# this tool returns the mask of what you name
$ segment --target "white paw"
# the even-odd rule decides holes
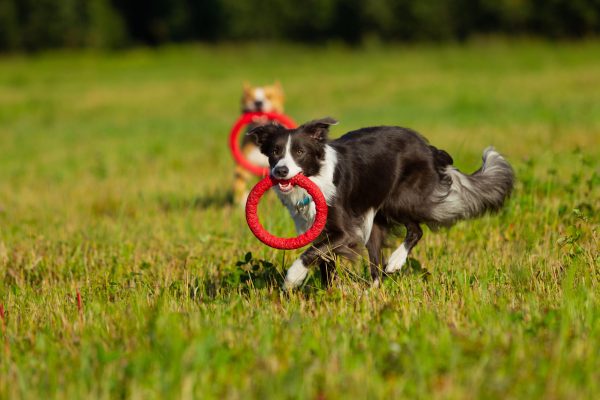
[[[301,259],[297,259],[287,271],[284,284],[284,289],[289,290],[294,289],[302,284],[307,275],[309,270],[304,265]]]
[[[401,270],[405,264],[408,256],[408,252],[404,244],[403,244],[394,251],[390,257],[385,269],[385,273],[392,273]]]

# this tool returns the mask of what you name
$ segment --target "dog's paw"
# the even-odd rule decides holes
[[[404,264],[399,265],[393,264],[388,264],[385,269],[385,273],[388,274],[394,273],[403,269]]]
[[[389,274],[401,270],[406,263],[408,255],[408,251],[403,243],[402,245],[395,250],[390,257],[387,266],[386,264],[385,272]]]
[[[304,265],[301,259],[297,259],[288,270],[285,277],[284,288],[287,290],[291,290],[301,285],[306,277],[309,270]]]
[[[287,279],[284,281],[283,288],[285,292],[291,292],[295,289],[300,286],[302,282],[298,283],[289,281]]]

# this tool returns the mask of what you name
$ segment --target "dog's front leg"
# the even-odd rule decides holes
[[[331,262],[333,259],[333,253],[337,253],[341,248],[347,245],[346,235],[341,232],[336,234],[325,234],[298,258],[287,271],[284,286],[288,290],[292,289],[301,285],[308,273],[309,267],[313,265],[319,260],[323,262]]]
[[[308,266],[310,264],[304,264],[302,257],[296,259],[292,265],[287,271],[285,279],[284,286],[286,290],[290,290],[299,286],[300,286],[306,277],[309,271]]]

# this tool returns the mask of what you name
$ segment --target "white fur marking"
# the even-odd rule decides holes
[[[359,227],[357,232],[359,236],[363,238],[364,245],[368,242],[371,234],[375,212],[373,208],[371,208],[363,215],[363,224]]]
[[[287,290],[300,286],[306,277],[308,273],[308,268],[305,267],[301,259],[297,259],[288,270],[286,274],[284,286]]]
[[[257,101],[264,101],[265,99],[265,92],[263,88],[256,88],[254,92],[254,99]]]
[[[502,171],[502,163],[497,161],[505,161],[501,154],[496,151],[492,146],[490,146],[484,150],[484,155],[483,157],[484,161],[482,167],[482,171],[486,173],[493,173],[497,171]]]
[[[284,157],[279,160],[273,168],[272,171],[273,176],[275,176],[274,171],[278,167],[286,166],[289,170],[287,175],[282,179],[290,179],[302,171],[302,170],[296,163],[292,156],[291,151],[291,135],[288,135],[288,140],[286,145]]]
[[[305,196],[308,196],[307,192],[303,189],[297,186],[294,187],[291,192],[283,193],[282,194],[277,185],[272,189],[274,189],[281,201],[288,210],[294,221],[297,234],[301,234],[307,231],[313,223],[316,213],[316,208],[314,202],[310,202],[307,206],[302,208],[299,211],[296,207],[299,201],[303,200]]]
[[[328,205],[331,206],[336,194],[336,188],[333,182],[335,170],[337,163],[337,153],[331,146],[327,145],[325,147],[325,158],[321,165],[321,168],[318,175],[309,177],[321,190],[325,198]]]
[[[246,99],[246,109],[253,111],[259,111],[256,106],[255,102],[258,101],[262,102],[262,106],[261,110],[265,112],[269,112],[274,111],[271,102],[267,97],[264,89],[260,87],[253,89],[252,98]]]
[[[306,232],[312,225],[314,221],[316,213],[316,208],[314,202],[309,203],[309,205],[301,209],[299,213],[296,208],[296,204],[309,194],[304,190],[296,185],[291,192],[286,193],[282,193],[276,185],[274,189],[281,201],[288,209],[294,221],[297,233],[300,234]],[[321,165],[320,173],[315,176],[309,177],[320,189],[324,196],[328,205],[332,205],[336,192],[336,188],[333,182],[333,177],[337,160],[337,156],[335,150],[329,146],[325,147],[325,158]]]
[[[387,273],[392,273],[396,271],[401,270],[406,262],[409,252],[406,247],[405,243],[404,243],[394,251],[390,257],[387,265],[385,271]]]

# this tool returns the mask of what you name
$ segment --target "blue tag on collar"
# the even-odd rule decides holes
[[[309,196],[305,196],[303,199],[298,201],[296,205],[299,207],[307,206],[311,201],[312,203],[312,198]]]
[[[311,197],[309,195],[305,195],[303,199],[298,201],[296,204],[296,211],[299,213],[307,206],[313,201]]]

